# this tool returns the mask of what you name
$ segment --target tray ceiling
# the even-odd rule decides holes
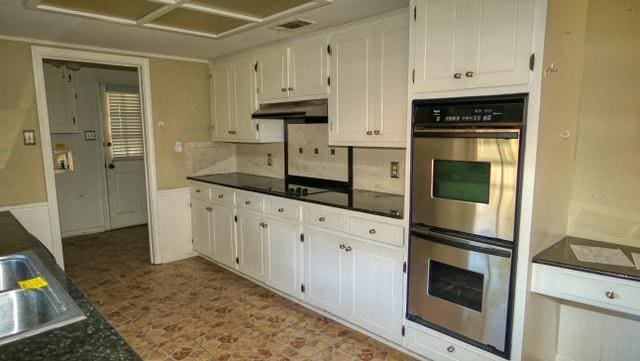
[[[24,5],[28,8],[98,19],[105,21],[152,28],[218,39],[249,30],[255,27],[267,24],[317,8],[331,4],[333,0],[172,0],[27,0]]]

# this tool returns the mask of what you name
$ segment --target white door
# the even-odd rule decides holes
[[[343,260],[346,254],[344,250],[346,238],[331,234],[306,228],[304,232],[305,237],[304,248],[304,284],[305,288],[304,299],[311,304],[336,315],[342,315],[344,311],[343,303],[347,300],[343,299],[343,292],[346,273]]]
[[[120,228],[147,223],[147,208],[142,115],[140,96],[137,88],[124,86],[109,86],[101,85],[101,93],[103,94],[104,104],[103,112],[105,121],[105,159],[109,213],[110,229]]]
[[[214,139],[230,139],[234,138],[232,133],[234,130],[232,124],[232,96],[231,92],[232,86],[232,82],[231,67],[229,63],[212,65],[211,70],[210,78],[211,92],[211,114]]]
[[[329,99],[329,108],[330,130],[329,145],[347,145],[355,143],[361,143],[374,142],[373,130],[376,117],[376,94],[373,73],[375,66],[375,32],[373,27],[367,26],[332,35],[331,44],[332,48],[331,65],[331,89]]]
[[[212,223],[213,209],[210,205],[198,199],[191,199],[191,215],[193,246],[194,251],[209,257],[212,256],[210,240],[211,238],[211,231],[210,227]]]
[[[271,219],[264,220],[268,225],[268,257],[269,261],[268,284],[273,287],[290,295],[300,297],[301,273],[301,252],[300,229],[298,224]]]
[[[427,92],[454,90],[464,88],[464,65],[466,53],[465,37],[468,6],[468,0],[416,0],[415,38],[415,80],[414,88],[415,92]]]
[[[351,259],[349,274],[351,289],[346,293],[349,297],[349,302],[352,307],[348,307],[350,313],[347,317],[350,321],[372,332],[395,342],[401,342],[401,334],[402,320],[403,252],[397,249],[393,249],[361,241],[349,240],[348,244],[347,253]]]
[[[534,0],[475,0],[469,2],[467,35],[466,36],[467,48],[465,76],[466,87],[470,88],[522,84],[528,83],[529,77],[529,59],[531,52],[534,6]]]
[[[288,63],[288,50],[286,46],[282,46],[267,50],[257,55],[258,71],[258,89],[259,87],[258,97],[259,103],[265,103],[283,100],[289,98]]]
[[[261,281],[266,281],[266,271],[267,273],[266,254],[267,248],[264,241],[267,237],[262,236],[265,229],[262,225],[264,224],[263,219],[261,214],[249,211],[242,210],[238,210],[237,215],[238,219],[237,226],[237,236],[238,256],[239,260],[238,269],[242,272],[255,279]]]
[[[257,135],[256,122],[251,115],[257,108],[256,98],[255,71],[254,69],[255,61],[251,55],[234,61],[230,65],[233,79],[231,95],[232,113],[232,130],[236,131],[236,139],[252,141],[257,139]]]
[[[374,135],[379,143],[398,143],[402,146],[406,141],[408,92],[407,85],[408,78],[409,26],[407,17],[382,23],[376,26],[376,45],[377,69],[375,73],[377,85],[375,87],[378,92],[379,100],[375,103],[377,116],[374,128]]]
[[[291,97],[300,98],[315,98],[326,97],[328,94],[328,73],[327,68],[328,46],[328,38],[325,36],[315,39],[309,39],[296,43],[290,45],[289,50],[290,59],[289,76],[289,84],[291,88]]]
[[[234,209],[231,207],[216,204],[212,204],[213,214],[211,236],[212,258],[228,267],[235,268],[236,264],[235,260],[236,254]]]

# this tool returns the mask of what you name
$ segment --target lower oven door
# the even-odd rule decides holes
[[[507,353],[508,335],[509,296],[511,267],[511,250],[462,239],[454,236],[428,231],[412,231],[410,242],[409,285],[408,290],[408,319],[465,340],[498,354]]]

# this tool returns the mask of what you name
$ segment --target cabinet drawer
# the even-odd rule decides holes
[[[355,217],[350,217],[349,222],[349,233],[352,235],[397,246],[403,246],[403,227],[395,225],[387,224]]]
[[[347,228],[347,219],[346,215],[342,214],[314,208],[304,207],[303,210],[303,219],[305,223],[330,229],[343,232],[346,232]]]
[[[448,341],[443,338],[415,329],[411,327],[407,327],[407,342],[406,346],[411,350],[428,358],[436,360],[459,361],[489,361],[491,360],[466,348]]]
[[[241,192],[237,192],[237,203],[238,207],[254,210],[259,212],[263,212],[264,197],[254,194]]]
[[[210,188],[208,185],[200,184],[195,184],[195,183],[191,185],[191,198],[194,199],[206,200],[206,201],[210,200]]]
[[[232,206],[236,205],[235,204],[235,192],[231,189],[227,188],[215,187],[211,187],[210,194],[211,200],[217,202]]]
[[[619,308],[634,310],[636,313],[640,311],[640,286],[631,285],[613,280],[607,280],[600,276],[587,274],[579,274],[571,272],[563,272],[560,276],[560,290],[571,299],[578,300],[582,300],[586,303],[603,307],[612,306]]]
[[[292,221],[299,222],[300,220],[300,206],[292,204],[293,203],[272,199],[268,199],[265,203],[265,213],[272,216],[281,217]]]

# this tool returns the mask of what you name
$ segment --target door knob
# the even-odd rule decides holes
[[[112,145],[112,143],[111,142],[107,142],[106,145],[107,147],[111,147]]]
[[[115,167],[116,166],[112,163],[108,165],[109,170],[110,169],[114,169]]]
[[[454,73],[453,76],[456,79],[461,79],[462,75],[462,73],[456,72],[458,73]]]
[[[476,74],[472,71],[467,71],[465,74],[465,76],[470,78],[474,76]]]

